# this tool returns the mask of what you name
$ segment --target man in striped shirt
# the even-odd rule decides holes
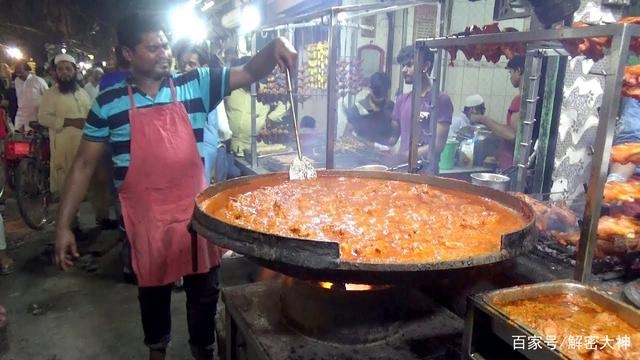
[[[94,101],[86,122],[83,139],[70,174],[65,183],[56,230],[56,261],[62,269],[67,270],[79,255],[70,225],[76,211],[86,192],[89,181],[107,146],[112,148],[116,183],[121,201],[126,230],[132,246],[132,262],[139,284],[139,298],[143,328],[150,359],[164,359],[171,335],[170,299],[173,282],[182,276],[187,297],[187,316],[192,354],[195,359],[213,359],[214,330],[217,296],[217,271],[220,261],[218,249],[188,231],[195,195],[205,187],[202,163],[204,129],[208,114],[231,91],[251,84],[271,72],[276,65],[294,71],[298,55],[289,42],[283,39],[275,39],[244,66],[218,69],[200,68],[177,76],[171,72],[172,54],[161,23],[154,19],[135,14],[123,19],[118,29],[118,40],[124,56],[131,64],[131,77],[102,91]]]

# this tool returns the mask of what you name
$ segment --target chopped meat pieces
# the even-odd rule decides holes
[[[219,220],[241,227],[260,232],[312,240],[339,242],[341,258],[346,260],[377,263],[418,263],[460,259],[500,251],[502,235],[519,230],[526,225],[526,219],[515,211],[492,200],[460,192],[442,189],[429,185],[373,179],[334,177],[326,176],[314,180],[290,181],[243,189],[230,189],[213,197],[204,210]]]

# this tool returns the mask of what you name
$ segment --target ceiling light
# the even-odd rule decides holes
[[[16,47],[11,47],[7,49],[7,54],[11,57],[18,60],[22,59],[24,55],[20,49]]]

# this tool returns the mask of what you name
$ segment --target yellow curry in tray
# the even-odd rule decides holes
[[[515,211],[492,200],[456,191],[447,190],[430,185],[378,179],[324,176],[314,180],[298,181],[286,181],[241,186],[221,192],[204,203],[204,210],[212,216],[224,222],[255,231],[289,237],[294,237],[312,240],[339,242],[342,260],[371,263],[421,263],[460,259],[500,252],[502,235],[519,230],[527,224],[526,219]]]
[[[546,341],[568,357],[575,360],[596,359],[602,360],[625,359],[640,359],[640,329],[634,327],[623,319],[601,307],[585,297],[571,294],[544,296],[533,299],[521,300],[509,303],[496,305],[512,320],[528,327],[538,333]]]

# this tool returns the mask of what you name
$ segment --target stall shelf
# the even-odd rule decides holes
[[[611,150],[616,122],[619,111],[624,69],[627,63],[631,38],[640,36],[640,26],[632,24],[611,24],[578,28],[568,28],[521,32],[511,32],[475,35],[442,37],[417,40],[415,46],[419,48],[438,49],[434,69],[440,69],[444,56],[444,49],[472,45],[502,44],[517,43],[527,45],[527,59],[525,69],[525,84],[523,94],[523,109],[516,139],[516,154],[514,162],[518,169],[516,190],[523,190],[525,174],[532,145],[531,138],[536,110],[540,71],[540,61],[550,48],[561,54],[565,51],[559,41],[600,37],[612,37],[610,52],[606,58],[608,62],[608,70],[601,75],[605,76],[605,90],[603,97],[592,162],[592,169],[588,184],[578,251],[577,262],[574,276],[577,281],[588,282],[592,274],[592,266],[597,240],[597,229],[603,201],[603,193],[607,175]],[[416,131],[412,132],[411,151],[409,158],[410,168],[415,168],[418,161]],[[438,78],[435,79],[432,94],[435,100],[439,95]],[[418,107],[413,107],[414,130],[418,127]],[[432,122],[431,134],[428,144],[434,144],[435,122]],[[416,64],[420,65],[424,62],[417,50]],[[435,155],[430,155],[429,164],[436,163]],[[426,167],[434,174],[433,165]],[[433,118],[437,117],[435,108]],[[414,96],[414,105],[418,101]]]

